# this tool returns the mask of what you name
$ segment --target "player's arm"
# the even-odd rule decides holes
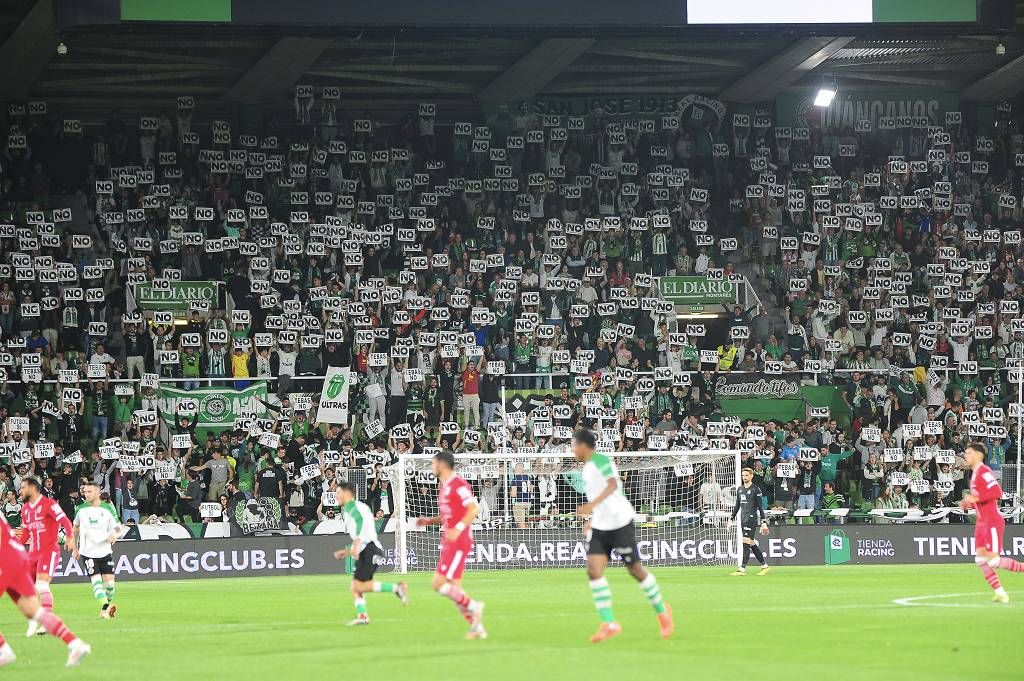
[[[339,560],[349,556],[354,557],[358,555],[360,544],[360,540],[358,537],[354,537],[350,546],[339,550],[334,553],[334,557]]]
[[[439,514],[438,516],[428,517],[418,517],[416,520],[416,525],[420,527],[434,525],[438,525],[442,523],[442,518]]]
[[[736,518],[738,513],[740,512],[741,506],[739,490],[738,489],[735,498],[734,506],[731,513],[730,518]]]
[[[479,505],[475,499],[464,502],[466,508],[466,512],[462,518],[458,521],[454,527],[449,529],[446,533],[446,539],[452,542],[457,541],[464,531],[471,526],[479,513]]]
[[[757,488],[755,498],[757,517],[759,520],[761,534],[768,534],[768,521],[762,500],[763,496],[759,488]]]
[[[69,548],[72,554],[72,557],[77,560],[79,556],[78,548],[78,537],[80,529],[77,514],[73,525],[72,532],[70,536],[70,543]]]
[[[74,536],[74,529],[71,521],[55,501],[52,503],[55,508],[51,508],[60,529],[63,529],[65,538],[65,547],[73,551],[76,546]]]

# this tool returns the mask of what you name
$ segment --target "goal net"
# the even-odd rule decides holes
[[[566,447],[565,451],[530,454],[456,454],[456,473],[472,484],[481,509],[472,529],[476,547],[467,562],[471,569],[547,567],[580,567],[586,563],[586,550],[582,519],[575,514],[576,508],[587,501],[583,493],[582,462],[576,461]],[[733,450],[619,452],[613,457],[623,482],[623,491],[634,506],[638,552],[643,561],[651,565],[724,565],[737,563],[740,529],[729,519],[739,481],[739,453]],[[437,516],[438,482],[431,469],[431,454],[403,454],[388,471],[396,498],[396,566],[399,571],[434,570],[440,551],[440,527],[417,528],[416,518]]]

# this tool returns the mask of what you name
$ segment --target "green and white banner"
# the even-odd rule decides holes
[[[267,387],[263,381],[242,390],[235,390],[222,387],[202,387],[191,390],[167,387],[160,387],[160,413],[168,424],[175,418],[176,411],[180,404],[189,411],[195,410],[198,414],[198,428],[233,429],[236,419],[243,417],[243,413],[263,415],[267,408],[258,400],[267,400]]]
[[[159,282],[147,281],[134,284],[129,289],[129,312],[135,309],[169,311],[188,311],[192,303],[206,304],[211,308],[216,308],[218,301],[218,289],[220,281],[169,281]]]
[[[737,284],[727,280],[710,280],[702,276],[662,276],[659,281],[660,290],[664,298],[678,305],[732,304],[736,302],[738,291]]]

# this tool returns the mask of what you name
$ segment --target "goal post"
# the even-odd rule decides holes
[[[528,453],[456,454],[456,473],[469,481],[480,504],[480,513],[472,528],[476,546],[467,563],[473,569],[491,569],[544,567],[583,567],[587,556],[582,519],[575,514],[577,506],[586,502],[582,481],[583,462],[577,461],[567,449],[554,452]],[[734,450],[617,451],[612,456],[623,482],[623,492],[634,506],[638,551],[642,560],[649,565],[736,565],[740,554],[741,527],[730,518],[740,477],[740,451]],[[395,496],[396,519],[395,528],[396,569],[401,572],[434,569],[439,555],[441,535],[439,526],[417,527],[416,518],[437,516],[437,480],[431,469],[432,454],[402,454],[388,472]]]

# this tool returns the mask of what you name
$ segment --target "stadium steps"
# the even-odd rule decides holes
[[[761,276],[760,268],[749,260],[738,255],[734,255],[728,259],[734,266],[736,272],[745,276],[764,306],[770,319],[773,331],[777,334],[782,334],[789,327],[783,310],[776,305],[775,298],[769,291],[767,279]]]

